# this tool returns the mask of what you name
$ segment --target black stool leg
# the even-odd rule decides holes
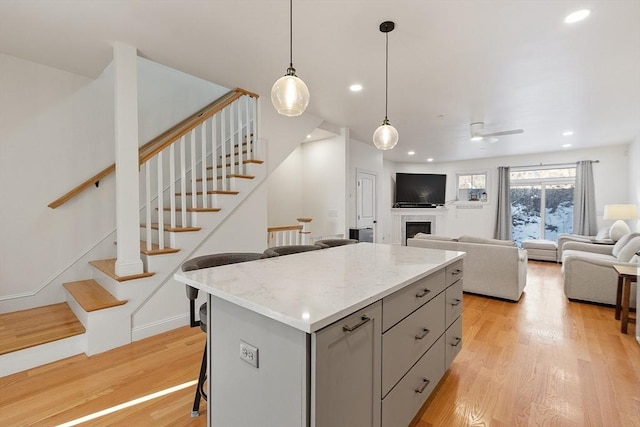
[[[191,417],[199,417],[199,409],[201,397],[207,400],[207,396],[203,389],[206,380],[207,364],[207,349],[205,344],[199,377],[191,415]]]

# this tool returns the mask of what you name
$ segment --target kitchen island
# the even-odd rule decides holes
[[[207,416],[209,425],[225,427],[246,426],[276,427],[296,426],[375,426],[396,427],[408,424],[431,393],[461,347],[462,253],[382,244],[361,243],[350,245],[176,274],[175,279],[208,293],[209,396]]]

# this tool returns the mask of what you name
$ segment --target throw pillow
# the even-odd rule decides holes
[[[640,236],[640,233],[631,233],[623,236],[617,241],[612,249],[611,253],[614,257],[618,258],[618,255],[620,251],[633,237]]]
[[[485,238],[469,236],[464,235],[459,238],[459,242],[477,243],[484,244],[489,244],[507,246],[516,246],[515,242],[508,240],[504,240]]]
[[[631,258],[636,254],[636,252],[640,251],[640,236],[636,236],[629,240],[627,244],[619,251],[616,257],[618,261],[623,262],[630,262]]]
[[[595,240],[606,240],[610,239],[610,228],[608,227],[599,230],[595,238]]]

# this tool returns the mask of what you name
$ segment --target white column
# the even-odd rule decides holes
[[[144,268],[140,255],[140,233],[139,200],[138,137],[137,71],[137,51],[135,47],[117,42],[113,46],[115,109],[116,185],[117,256],[115,271],[116,275],[125,276],[143,273]]]

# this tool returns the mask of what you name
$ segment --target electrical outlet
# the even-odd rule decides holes
[[[255,347],[241,340],[240,341],[240,358],[244,361],[257,368],[258,368],[258,348]]]

